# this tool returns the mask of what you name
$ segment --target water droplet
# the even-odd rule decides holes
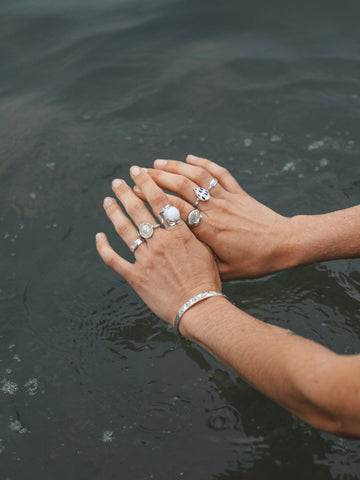
[[[36,395],[38,389],[39,383],[37,379],[35,378],[31,378],[26,382],[24,386],[27,392],[30,396],[32,396]]]
[[[103,432],[103,434],[102,439],[104,443],[112,442],[113,440],[113,432],[109,430],[107,430]]]
[[[296,168],[295,163],[294,161],[289,161],[291,162],[288,162],[283,166],[282,171],[295,171]]]
[[[323,147],[325,144],[326,143],[322,140],[317,140],[319,141],[315,141],[307,147],[308,151],[312,151]]]
[[[44,165],[51,170],[55,170],[56,163],[54,162],[49,162]]]
[[[320,167],[324,167],[328,165],[329,162],[327,158],[322,158],[319,163],[320,165]]]
[[[280,136],[278,135],[274,135],[276,134],[272,135],[270,140],[272,141],[270,142],[280,142],[282,140]]]

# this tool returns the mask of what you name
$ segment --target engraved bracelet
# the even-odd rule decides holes
[[[174,324],[174,328],[180,336],[179,327],[179,322],[183,314],[190,308],[197,303],[210,297],[217,296],[221,296],[226,297],[226,295],[221,292],[211,291],[206,291],[208,292],[201,293],[188,300],[185,304],[183,304],[179,310],[176,315]]]

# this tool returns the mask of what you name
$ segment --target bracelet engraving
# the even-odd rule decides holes
[[[190,308],[197,303],[208,298],[216,296],[221,296],[226,297],[226,295],[221,292],[212,291],[209,291],[198,294],[190,299],[184,304],[182,305],[176,315],[174,323],[174,328],[178,333],[180,336],[179,327],[179,322],[183,314]]]

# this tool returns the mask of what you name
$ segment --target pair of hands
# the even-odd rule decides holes
[[[152,237],[138,247],[135,252],[136,262],[132,264],[121,257],[112,249],[104,233],[97,234],[97,249],[104,262],[125,278],[154,313],[172,325],[176,314],[181,305],[196,294],[210,290],[221,291],[221,280],[259,276],[288,267],[284,237],[288,236],[290,219],[277,214],[245,193],[228,171],[215,163],[202,158],[187,156],[186,163],[169,160],[156,160],[153,169],[130,168],[130,173],[135,184],[134,191],[122,180],[114,180],[112,186],[114,193],[132,220],[126,216],[115,199],[108,197],[104,199],[104,207],[117,232],[128,246],[137,238],[138,228],[143,222],[158,223],[143,202],[148,203],[156,215],[169,202],[180,210],[182,222],[167,229],[155,229]],[[207,188],[213,177],[218,178],[218,184],[210,190],[211,199],[198,205],[203,217],[199,225],[190,230],[185,222],[195,200],[194,188],[198,186]],[[165,193],[162,188],[180,196]]]

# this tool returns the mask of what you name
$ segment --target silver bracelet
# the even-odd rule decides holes
[[[212,291],[208,291],[199,294],[190,299],[184,304],[181,307],[177,313],[175,319],[174,324],[174,328],[180,335],[179,328],[179,322],[183,314],[190,308],[197,303],[210,297],[217,296],[221,296],[226,297],[226,295],[221,292]]]

